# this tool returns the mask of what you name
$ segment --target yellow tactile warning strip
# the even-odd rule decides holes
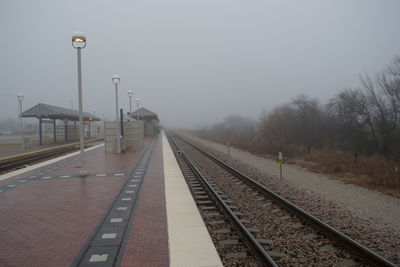
[[[214,245],[192,197],[170,146],[163,132],[162,142],[163,148],[163,157],[165,184],[168,227],[169,243],[169,250],[170,266],[175,267],[208,266],[223,266]]]

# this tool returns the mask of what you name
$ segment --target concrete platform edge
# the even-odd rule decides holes
[[[203,221],[187,186],[182,173],[166,137],[163,132],[162,137],[164,172],[166,196],[167,216],[169,243],[170,266],[183,266],[187,267],[194,266],[223,266],[212,240]],[[186,201],[181,201],[183,197]]]

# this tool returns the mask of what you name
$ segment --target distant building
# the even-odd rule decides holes
[[[144,135],[147,136],[154,136],[157,132],[159,129],[159,119],[157,114],[147,109],[142,107],[135,111],[131,114],[130,115],[131,118],[138,119],[139,117],[139,120],[144,122]]]

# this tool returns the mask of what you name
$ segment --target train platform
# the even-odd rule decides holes
[[[34,143],[24,148],[21,148],[21,146],[19,142],[18,143],[12,142],[14,143],[0,143],[0,160],[11,156],[15,156],[31,152],[41,151],[42,150],[54,148],[59,146],[62,145],[75,144],[73,143],[79,144],[79,141],[72,141],[66,142],[62,141],[55,144],[46,144],[40,145],[36,143]],[[86,137],[85,142],[89,142],[98,139],[96,138],[87,138]]]
[[[0,177],[0,266],[223,266],[188,189],[165,135],[161,135],[153,139],[146,139],[142,151],[119,154],[106,153],[102,144],[85,150],[85,166],[89,173],[88,177],[79,177],[79,153],[75,153],[45,162]]]
[[[40,145],[36,144],[28,146],[28,147],[23,148],[22,149],[20,144],[16,144],[12,143],[13,144],[0,144],[0,158],[3,158],[29,152],[41,150],[46,148],[50,148],[58,145],[60,144],[56,144]]]

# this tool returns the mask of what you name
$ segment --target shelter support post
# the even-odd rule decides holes
[[[53,122],[53,132],[54,144],[56,144],[56,120],[54,117]]]
[[[42,118],[39,118],[39,144],[41,145],[43,144],[42,140],[43,142],[42,137]]]
[[[64,133],[65,137],[65,142],[69,141],[68,140],[68,124],[69,123],[65,122],[65,124],[64,128],[65,126],[64,130],[65,134]]]

